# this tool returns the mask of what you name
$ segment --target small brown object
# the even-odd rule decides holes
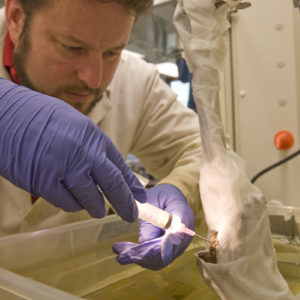
[[[199,258],[203,259],[205,262],[210,263],[216,264],[217,262],[217,238],[218,232],[214,231],[212,232],[211,233],[210,242],[208,251],[200,251],[198,254]]]

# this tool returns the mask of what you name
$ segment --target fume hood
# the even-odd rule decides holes
[[[168,61],[175,62],[177,57],[180,55],[178,47],[178,36],[172,20],[176,5],[176,1],[172,0],[172,1],[159,0],[154,2],[154,6],[151,14],[146,15],[139,18],[133,29],[127,49],[128,50],[141,54],[145,60],[154,63],[159,63]]]

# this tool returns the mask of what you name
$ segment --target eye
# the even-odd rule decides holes
[[[82,47],[74,46],[72,46],[61,43],[62,47],[66,50],[70,52],[80,52],[84,49]]]
[[[104,57],[108,59],[112,59],[111,60],[120,56],[120,52],[116,51],[113,51],[109,50],[104,52]]]

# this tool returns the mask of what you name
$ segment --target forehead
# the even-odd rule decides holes
[[[130,12],[127,8],[115,2],[104,3],[96,0],[55,0],[48,6],[37,12],[31,22],[42,29],[47,29],[56,34],[72,34],[73,37],[88,42],[101,42],[101,39],[119,40],[119,42],[127,42],[128,37],[133,25],[135,17]]]

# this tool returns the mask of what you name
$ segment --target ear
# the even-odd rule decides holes
[[[25,15],[19,0],[6,0],[5,3],[5,8],[6,24],[11,40],[15,46],[17,45],[20,35],[22,31],[25,20]]]

